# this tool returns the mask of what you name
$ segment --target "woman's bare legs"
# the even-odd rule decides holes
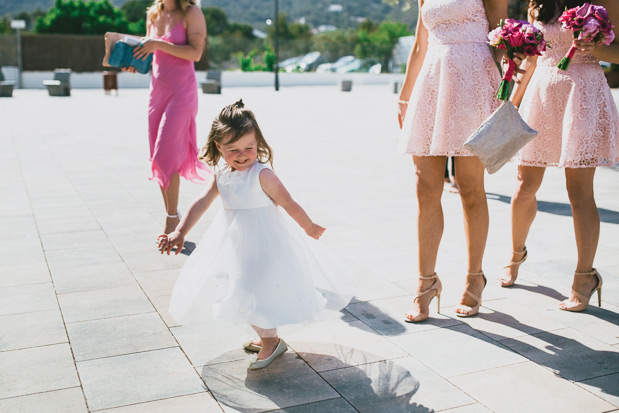
[[[166,211],[168,215],[177,215],[178,211],[178,205],[180,181],[179,173],[174,173],[171,178],[167,189],[160,187],[164,202]],[[165,234],[173,232],[180,221],[179,217],[172,218],[166,217]]]
[[[434,274],[438,250],[443,231],[444,224],[441,200],[446,157],[430,156],[413,156],[415,172],[415,182],[418,207],[417,224],[418,246],[418,266],[419,276],[429,276]],[[428,305],[432,294],[427,294],[415,300],[409,313],[425,315],[429,313]],[[423,280],[419,279],[417,294],[421,293],[432,286],[435,280]]]
[[[517,181],[517,187],[511,202],[511,217],[512,249],[511,262],[518,262],[523,258],[526,241],[531,226],[536,215],[537,209],[536,193],[541,185],[545,171],[545,167],[538,167],[524,166],[520,165],[518,168]],[[519,265],[513,265],[505,268],[503,281],[506,285],[514,282],[518,275]]]
[[[464,227],[467,244],[468,266],[467,273],[472,274],[481,273],[483,256],[487,238],[489,222],[487,201],[484,186],[484,168],[477,157],[456,157],[456,168],[458,172],[458,184],[464,215]],[[484,278],[478,275],[467,275],[465,286],[465,291],[469,291],[480,298],[485,284]],[[467,294],[463,294],[461,304],[468,307],[473,307],[478,303]],[[464,312],[457,309],[458,314]]]
[[[600,218],[594,198],[593,187],[593,180],[596,168],[565,168],[566,184],[572,210],[578,258],[576,273],[587,273],[591,271],[599,239],[600,227]],[[575,275],[572,288],[586,295],[597,286],[598,280],[595,276],[585,275]],[[572,294],[568,300],[578,304],[582,301]],[[562,302],[561,307],[566,306]]]

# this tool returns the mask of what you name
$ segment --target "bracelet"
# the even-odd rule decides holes
[[[398,104],[406,104],[406,106],[409,102],[410,101],[400,99],[399,101],[398,99]]]

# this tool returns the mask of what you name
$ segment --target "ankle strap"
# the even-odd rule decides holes
[[[474,272],[468,272],[468,275],[479,276],[484,276],[483,270],[482,272],[472,273]]]
[[[588,272],[581,273],[579,272],[575,272],[575,275],[595,275],[597,272],[598,271],[594,268],[592,268],[592,270]]]
[[[517,251],[513,250],[512,252],[515,254],[525,254],[527,251],[526,245],[522,251]]]
[[[429,276],[419,276],[419,279],[423,280],[427,280],[436,279],[437,277],[437,276],[436,272]]]
[[[167,214],[167,218],[177,218],[179,217],[178,212],[177,213],[173,215]]]

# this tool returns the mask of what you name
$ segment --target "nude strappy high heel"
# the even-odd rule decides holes
[[[429,276],[420,276],[419,279],[422,280],[435,280],[433,284],[427,289],[416,295],[413,302],[417,300],[421,297],[434,291],[434,295],[431,296],[428,302],[428,308],[432,299],[435,297],[437,298],[437,312],[440,312],[440,296],[442,289],[442,284],[436,273]],[[410,323],[420,322],[426,320],[429,316],[428,314],[424,317],[420,314],[414,315],[410,313],[406,313],[404,321]]]
[[[572,294],[576,297],[581,301],[579,304],[575,304],[568,299],[561,302],[560,309],[567,311],[577,312],[585,310],[588,306],[590,300],[594,292],[597,290],[598,294],[598,306],[601,307],[601,291],[603,283],[602,277],[594,267],[591,272],[581,273],[576,272],[575,275],[586,275],[595,276],[597,279],[597,285],[586,295],[579,292],[572,288]]]
[[[471,307],[461,304],[456,308],[456,315],[459,317],[469,317],[477,314],[481,305],[481,296],[478,296],[472,293],[467,289],[464,294],[466,294],[475,300],[477,304],[475,306]],[[474,273],[469,272],[468,275],[477,276],[482,276],[484,281],[484,286],[482,289],[482,293],[487,283],[487,279],[483,273],[484,272]],[[461,310],[462,312],[458,311]]]
[[[524,254],[520,260],[515,262],[511,262],[503,268],[503,270],[507,269],[511,267],[515,267],[518,268],[522,263],[526,261],[528,255],[527,250],[525,246],[523,251],[513,251],[514,254]],[[510,287],[514,285],[517,277],[513,278],[509,277],[504,273],[502,277],[501,276],[499,280],[502,287]]]

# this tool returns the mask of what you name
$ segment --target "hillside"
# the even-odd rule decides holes
[[[353,27],[357,25],[359,20],[365,18],[378,22],[388,19],[405,22],[411,26],[416,19],[416,10],[412,9],[404,12],[399,8],[386,5],[380,0],[279,0],[280,12],[287,14],[289,20],[296,20],[304,18],[306,22],[316,27],[323,25],[333,25],[340,28]],[[264,28],[266,20],[273,17],[274,11],[274,0],[201,0],[201,7],[220,7],[225,11],[230,21],[249,24],[257,28]],[[55,0],[0,0],[0,17],[8,14],[15,15],[23,11],[31,12],[37,9],[48,10],[53,4]],[[342,5],[341,11],[329,11],[330,5]],[[128,0],[111,0],[119,8]]]

